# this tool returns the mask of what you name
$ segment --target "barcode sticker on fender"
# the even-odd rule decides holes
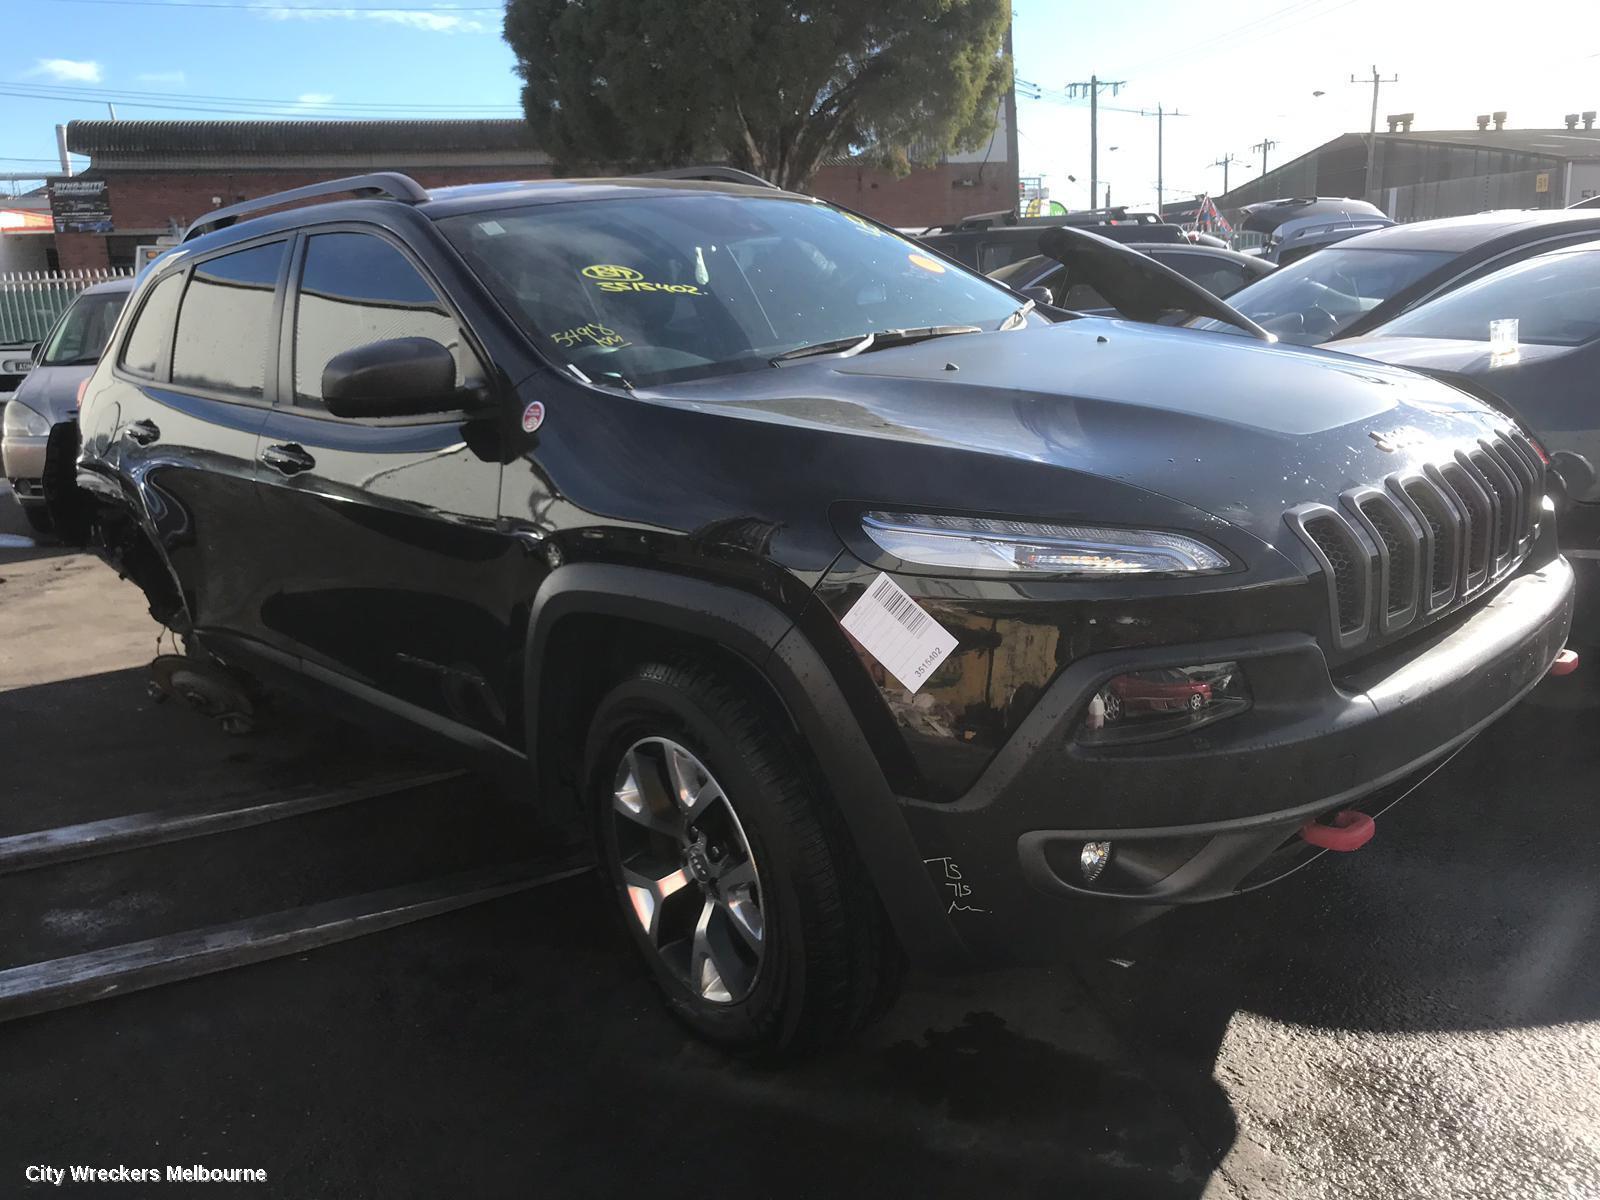
[[[887,575],[880,573],[842,620],[843,627],[909,691],[916,692],[957,646],[957,640]]]

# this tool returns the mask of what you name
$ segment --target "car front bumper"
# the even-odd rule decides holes
[[[1539,683],[1567,641],[1573,614],[1574,580],[1570,565],[1558,558],[1505,584],[1486,600],[1336,677],[1313,638],[1295,634],[1090,656],[1067,667],[969,791],[951,803],[902,799],[901,808],[955,932],[974,962],[1044,961],[1141,922],[1170,905],[1222,898],[1278,879],[1323,853],[1298,837],[1304,823],[1352,807],[1377,816]],[[1249,679],[1254,699],[1251,710],[1185,735],[1133,745],[1085,747],[1074,738],[1091,695],[1112,674],[1178,661],[1240,661]],[[1111,841],[1111,862],[1092,883],[1078,866],[1084,842]]]

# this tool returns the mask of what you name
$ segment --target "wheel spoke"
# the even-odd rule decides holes
[[[718,874],[717,881],[720,888],[724,893],[738,889],[754,889],[757,882],[757,878],[753,861],[747,857],[742,860],[728,865]]]
[[[706,900],[694,933],[690,962],[689,982],[705,999],[727,1003],[732,997],[718,964],[711,936],[711,922],[718,910],[711,900]]]
[[[703,814],[709,805],[723,798],[723,793],[715,781],[693,757],[675,745],[669,749],[666,756],[668,775],[676,802],[686,824],[691,824]]]
[[[631,868],[625,865],[622,870],[623,878],[635,916],[651,941],[657,943],[660,930],[661,913],[666,901],[689,884],[689,879],[681,867],[657,875]]]
[[[659,792],[659,777],[654,763],[644,758],[635,749],[627,752],[625,777],[614,793],[613,809],[624,818],[650,831],[671,837],[679,836],[683,824],[676,807],[662,802]]]
[[[752,894],[742,892],[722,898],[722,905],[728,916],[730,926],[750,950],[759,956],[764,946],[764,921],[762,913]]]

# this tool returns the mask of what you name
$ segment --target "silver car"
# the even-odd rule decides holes
[[[78,295],[57,321],[36,352],[34,369],[24,378],[0,417],[0,471],[11,484],[31,525],[41,533],[50,527],[42,484],[47,444],[53,425],[77,419],[79,386],[91,376],[134,283],[130,278],[91,286]]]

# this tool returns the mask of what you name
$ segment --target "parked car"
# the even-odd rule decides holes
[[[34,353],[35,363],[0,416],[0,472],[10,482],[30,524],[41,533],[51,528],[42,483],[48,437],[53,426],[76,418],[80,386],[91,376],[132,287],[132,280],[121,279],[88,287],[74,298]]]
[[[1193,244],[1131,243],[1126,246],[1159,262],[1218,297],[1226,297],[1275,270],[1273,263],[1228,250]],[[1029,288],[1048,288],[1055,306],[1077,311],[1098,312],[1111,308],[1104,297],[1089,283],[1074,277],[1071,267],[1048,255],[1040,254],[991,272],[990,277],[1020,293]]]
[[[917,240],[956,261],[987,274],[1039,253],[1039,239],[1046,230],[1059,227],[1088,228],[1106,238],[1121,242],[1183,244],[1188,240],[1180,226],[1164,223],[1155,213],[1131,212],[1121,207],[1033,218],[1020,218],[1013,212],[979,214],[920,235]]]
[[[1574,562],[1580,586],[1579,618],[1584,642],[1600,642],[1600,603],[1592,598],[1600,588],[1600,417],[1596,381],[1600,379],[1600,240],[1519,261],[1399,316],[1364,337],[1334,341],[1327,348],[1416,369],[1490,397],[1517,417],[1551,456],[1565,494],[1558,521],[1564,554]],[[1494,321],[1515,320],[1514,342],[1495,344],[1490,330]]]
[[[1411,372],[1254,340],[1035,311],[1011,292],[855,215],[773,187],[633,177],[425,189],[384,173],[314,185],[208,213],[143,279],[83,397],[75,494],[93,506],[94,538],[205,669],[328,692],[404,719],[516,772],[547,811],[591,832],[616,908],[674,1012],[703,1036],[730,1047],[792,1050],[841,1038],[888,1003],[902,957],[935,967],[1053,959],[1179,903],[1221,898],[1292,873],[1337,837],[1350,849],[1373,828],[1347,810],[1385,808],[1536,684],[1566,643],[1572,579],[1542,504],[1544,467],[1512,420],[1468,395]],[[1161,686],[1174,669],[1208,684],[1204,706],[1089,720],[1098,693]]]
[[[1282,198],[1250,204],[1239,210],[1238,223],[1243,232],[1264,236],[1266,240],[1261,249],[1261,256],[1279,265],[1286,265],[1316,251],[1359,234],[1394,225],[1394,221],[1376,206],[1365,201],[1335,197]]]
[[[1286,341],[1306,346],[1366,334],[1415,306],[1521,259],[1600,236],[1600,210],[1505,211],[1398,225],[1357,236],[1291,264],[1229,297],[1232,306]],[[1198,328],[1221,328],[1217,324],[1197,321]]]

